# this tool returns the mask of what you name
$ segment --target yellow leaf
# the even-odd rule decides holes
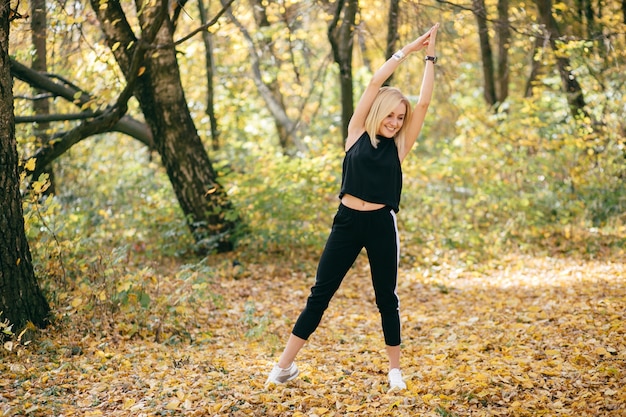
[[[71,301],[70,305],[75,308],[79,307],[83,302],[82,298],[78,297],[76,298],[75,298]]]
[[[179,407],[180,403],[180,401],[178,398],[174,398],[170,400],[170,402],[164,407],[168,410],[175,410]]]
[[[426,394],[421,397],[423,402],[427,404],[430,404],[430,402],[433,398],[433,394]]]
[[[111,48],[112,53],[113,52],[116,51],[119,47],[120,46],[120,42],[116,42]]]
[[[599,347],[595,349],[595,353],[598,355],[603,356],[608,356],[609,354],[609,352],[603,347]]]
[[[142,67],[139,68],[138,72],[138,76],[140,76],[144,74],[146,69],[143,65]]]
[[[556,370],[545,369],[541,371],[541,375],[542,374],[546,376],[557,376],[561,375],[561,372],[557,370]]]
[[[456,388],[457,384],[455,380],[451,380],[447,382],[442,386],[443,391],[444,390],[453,390]]]
[[[26,163],[24,166],[25,169],[29,171],[34,171],[36,164],[36,158],[30,158]]]
[[[131,407],[135,405],[135,399],[131,397],[127,397],[129,398],[125,398],[123,404],[123,408],[126,410],[130,409]]]
[[[488,381],[490,378],[488,374],[481,373],[477,373],[474,377],[475,380],[480,381]]]

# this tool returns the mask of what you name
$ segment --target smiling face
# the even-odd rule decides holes
[[[381,121],[376,134],[388,138],[393,138],[401,128],[404,122],[406,115],[406,107],[405,103],[401,102]]]

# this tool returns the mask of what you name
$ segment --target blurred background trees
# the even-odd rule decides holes
[[[26,225],[40,276],[58,277],[62,259],[73,258],[63,276],[79,276],[102,251],[124,252],[129,261],[139,254],[157,258],[199,251],[243,249],[286,252],[302,247],[316,250],[326,235],[339,187],[343,137],[352,107],[372,72],[394,51],[440,21],[436,91],[419,145],[406,163],[401,222],[405,242],[404,261],[417,265],[435,265],[443,252],[453,252],[462,266],[471,268],[508,250],[578,251],[587,254],[623,247],[625,241],[626,163],[624,76],[626,18],[623,0],[605,0],[601,2],[536,0],[532,3],[509,0],[435,1],[235,1],[129,2],[41,0],[11,4],[24,17],[12,22],[11,37],[18,147],[23,162],[36,157],[33,182],[43,176],[55,185],[49,198],[25,199]],[[410,56],[390,81],[415,100],[423,67],[421,56]]]

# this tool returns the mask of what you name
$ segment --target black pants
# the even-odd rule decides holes
[[[358,256],[362,248],[366,249],[369,261],[377,306],[381,316],[383,332],[386,345],[399,346],[401,341],[400,333],[399,300],[396,293],[399,256],[399,239],[395,212],[389,207],[373,211],[357,211],[340,204],[334,219],[330,235],[323,251],[317,270],[316,281],[307,300],[306,306],[300,315],[292,331],[294,335],[306,340],[316,330],[331,299],[339,287],[347,272]]]

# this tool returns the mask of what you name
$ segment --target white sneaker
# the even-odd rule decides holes
[[[407,388],[405,382],[403,381],[401,372],[399,368],[395,368],[389,371],[388,378],[390,387],[389,391],[396,390],[404,390]]]
[[[269,375],[265,384],[266,386],[272,383],[277,384],[282,384],[292,380],[298,376],[299,372],[297,367],[293,361],[290,366],[284,369],[275,364]]]

